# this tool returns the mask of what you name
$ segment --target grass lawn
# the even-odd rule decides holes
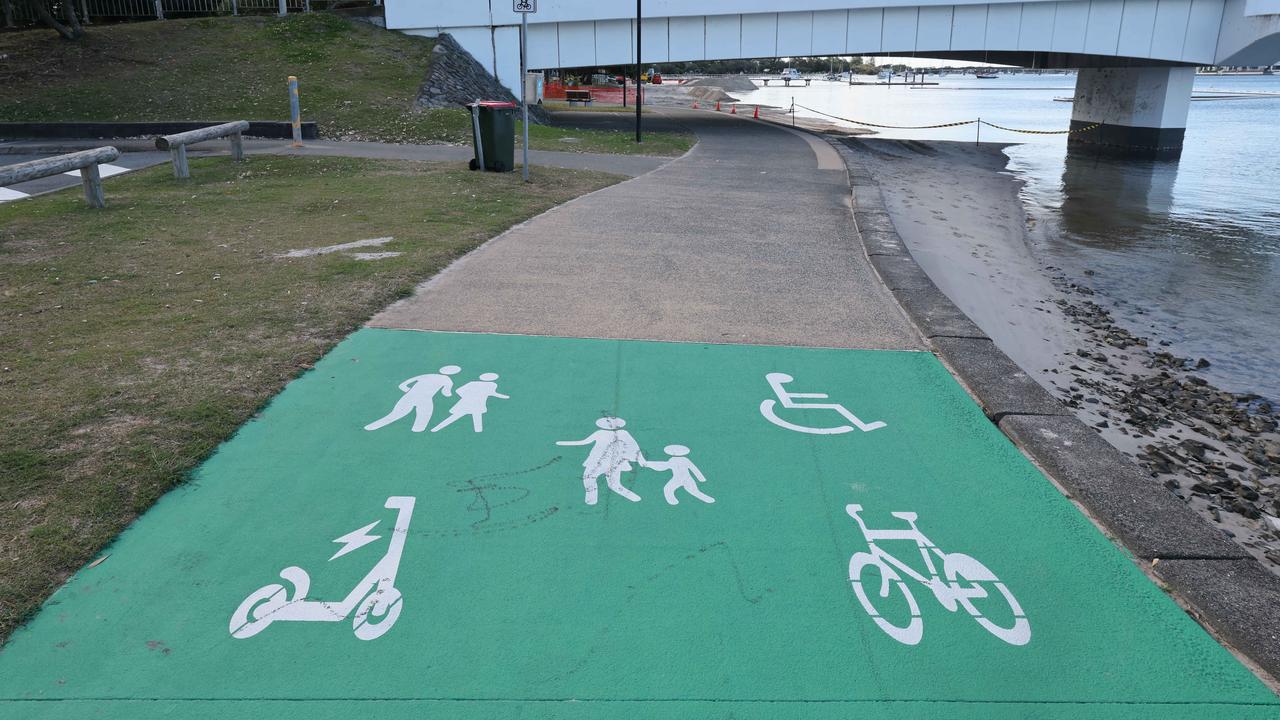
[[[415,111],[414,102],[429,65],[433,40],[377,28],[323,12],[282,17],[254,16],[183,19],[91,27],[83,41],[67,42],[45,29],[0,34],[0,121],[155,120],[288,120],[287,76],[299,76],[302,118],[317,121],[322,138],[411,143],[470,143],[470,118],[465,109]],[[655,154],[662,144],[638,147],[615,142],[610,133],[596,130],[564,130],[540,127],[531,137],[531,147],[538,149]],[[692,144],[692,136],[682,136],[675,141],[681,153]],[[566,135],[580,140],[576,143],[560,143]]]
[[[259,156],[242,165],[217,157],[192,161],[193,180],[176,183],[166,165],[110,181],[105,211],[88,209],[77,188],[0,207],[0,446],[0,642],[63,581],[188,472],[291,379],[362,322],[464,253],[506,228],[561,202],[622,179],[605,174],[534,168],[528,186],[515,174],[480,174],[444,164]],[[392,242],[361,251],[404,253],[387,259],[360,260],[343,253],[281,259],[283,252],[388,236]]]

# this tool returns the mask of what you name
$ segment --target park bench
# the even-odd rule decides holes
[[[245,121],[235,121],[170,135],[161,136],[156,139],[156,147],[161,150],[169,150],[171,154],[175,178],[181,179],[190,178],[186,149],[187,145],[225,137],[229,138],[232,157],[236,162],[244,160],[242,134],[249,129],[249,123]]]
[[[81,176],[86,200],[91,207],[102,208],[105,204],[98,165],[102,163],[107,163],[119,158],[120,152],[114,147],[103,147],[0,167],[0,187],[27,181],[61,174],[79,170]]]
[[[566,90],[566,101],[571,105],[576,102],[580,102],[584,104],[591,104],[593,100],[591,90]]]

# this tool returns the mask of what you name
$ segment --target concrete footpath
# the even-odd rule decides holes
[[[0,651],[0,716],[7,718],[686,718],[1198,720],[1267,720],[1280,716],[1280,700],[1151,581],[1002,434],[931,351],[917,327],[938,338],[921,306],[900,307],[865,252],[849,205],[850,181],[840,154],[820,139],[764,124],[707,114],[679,113],[702,140],[692,152],[648,174],[563,205],[492,240],[338,345],[75,577]]]
[[[642,177],[581,197],[508,231],[427,283],[417,294],[373,318],[375,327],[523,333],[561,336],[802,345],[846,348],[923,349],[922,341],[859,251],[850,216],[847,170],[838,153],[827,143],[808,135],[710,113],[665,111],[696,129],[700,141],[686,156]]]

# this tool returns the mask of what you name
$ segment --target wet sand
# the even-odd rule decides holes
[[[1129,310],[1130,317],[1113,317],[1096,303],[1087,278],[1068,277],[1039,258],[1035,249],[1053,231],[1025,212],[1018,181],[1005,171],[1007,160],[1000,145],[870,139],[852,141],[879,184],[897,231],[927,274],[1003,351],[1113,445],[1142,465],[1149,473],[1275,571],[1280,574],[1280,446],[1275,410],[1266,401],[1248,394],[1224,393],[1196,374],[1208,361],[1175,357],[1163,351],[1160,339],[1139,337],[1141,309]]]

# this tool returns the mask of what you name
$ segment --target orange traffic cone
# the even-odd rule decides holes
[[[730,114],[736,114],[736,104],[732,105],[731,106]]]
[[[717,112],[721,111],[721,104],[719,100],[718,102],[717,100],[715,109]]]
[[[757,105],[754,110],[753,117],[755,119],[759,119],[759,106]]]

